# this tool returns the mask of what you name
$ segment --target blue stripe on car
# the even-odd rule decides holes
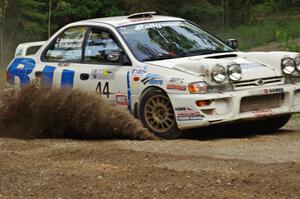
[[[64,69],[62,73],[61,84],[61,88],[73,88],[74,78],[75,72],[73,71]]]
[[[51,88],[53,84],[53,80],[54,72],[56,68],[51,66],[45,66],[45,67],[42,72],[42,86],[47,88]]]
[[[127,75],[127,88],[128,102],[128,110],[131,111],[131,95],[130,80],[130,73],[128,70]]]
[[[30,79],[29,74],[31,74],[36,64],[36,63],[33,59],[29,58],[15,58],[8,68],[8,73],[9,77],[8,82],[11,84],[15,84],[15,77],[17,76],[20,80],[21,87],[22,86],[29,84],[31,82]]]

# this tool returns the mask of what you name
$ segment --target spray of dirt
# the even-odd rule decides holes
[[[2,92],[0,100],[0,127],[1,129],[0,136],[7,137],[13,137],[29,139],[36,138],[65,138],[88,139],[119,138],[147,140],[145,139],[158,139],[145,128],[144,128],[140,121],[136,120],[132,115],[127,112],[114,109],[109,106],[101,97],[94,94],[87,93],[76,90],[59,90],[39,89],[31,85],[19,91],[6,92]]]

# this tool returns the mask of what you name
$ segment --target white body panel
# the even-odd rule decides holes
[[[150,87],[155,87],[164,91],[170,99],[177,118],[177,124],[180,129],[194,128],[219,123],[229,122],[247,119],[248,120],[274,115],[286,114],[300,112],[300,82],[287,83],[281,69],[281,60],[285,57],[296,57],[298,53],[286,52],[254,52],[248,53],[238,52],[213,54],[157,61],[141,62],[136,59],[115,27],[123,25],[162,21],[183,21],[183,19],[169,17],[155,16],[151,19],[129,20],[125,17],[109,18],[77,22],[66,26],[53,35],[33,57],[15,58],[7,69],[11,72],[11,83],[27,84],[36,77],[37,72],[41,72],[51,80],[45,80],[49,87],[60,88],[67,86],[77,89],[93,92],[102,92],[106,84],[109,84],[109,93],[102,94],[104,98],[108,100],[110,104],[134,112],[139,107],[141,94]],[[69,28],[77,26],[86,26],[106,28],[112,32],[118,40],[132,64],[127,66],[72,63],[57,63],[45,62],[41,61],[42,54],[48,46],[60,33]],[[219,85],[212,81],[211,74],[212,68],[217,64],[226,66],[232,63],[241,65],[243,74],[241,82],[233,85],[233,89],[229,91],[221,91],[203,94],[191,94],[188,89],[189,84],[202,81],[208,82],[213,86]],[[254,111],[241,111],[241,102],[243,98],[254,96],[263,96],[271,94],[283,94],[284,98],[279,107]],[[202,107],[195,105],[198,100],[209,100],[212,104]],[[246,85],[242,82],[255,82],[259,80],[265,81],[260,85]],[[88,75],[88,79],[82,80],[81,75]],[[23,71],[26,64],[29,66],[25,72]],[[181,107],[189,108],[184,112]],[[21,75],[11,71],[20,71]],[[272,77],[276,79],[271,81]]]

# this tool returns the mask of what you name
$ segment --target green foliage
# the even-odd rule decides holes
[[[216,6],[210,3],[205,1],[206,2],[201,2],[193,4],[185,4],[178,9],[178,13],[181,17],[195,21],[206,27],[219,25],[221,21],[217,21],[213,19],[220,18],[222,14],[222,9],[220,6]]]
[[[283,32],[287,34],[291,39],[300,38],[300,21],[296,19],[292,20],[287,20],[289,21],[283,20],[263,21],[252,25],[246,24],[235,28],[231,28],[228,32],[220,32],[216,35],[224,39],[229,38],[237,38],[240,42],[240,49],[245,50],[264,45],[264,44],[276,41],[278,40],[277,32]]]
[[[296,44],[290,36],[285,32],[277,31],[276,34],[276,39],[280,42],[280,46],[281,50],[287,51],[300,52],[300,45]]]
[[[300,5],[300,1],[292,0],[198,0],[181,1],[177,0],[149,0],[145,1],[135,0],[31,0],[0,0],[0,57],[2,65],[6,65],[11,59],[17,44],[31,41],[44,40],[48,39],[48,20],[51,21],[50,32],[54,33],[55,31],[68,23],[85,19],[128,14],[137,12],[154,10],[163,15],[169,15],[181,17],[195,22],[212,32],[217,32],[221,38],[236,38],[240,40],[241,49],[247,49],[280,39],[283,48],[293,50],[298,48],[289,41],[287,42],[285,38],[281,33],[286,33],[289,37],[294,38],[300,37],[300,18],[299,13]],[[49,7],[51,7],[51,18],[49,19]]]

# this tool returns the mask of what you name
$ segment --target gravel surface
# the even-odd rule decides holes
[[[167,141],[144,141],[110,140],[86,141],[59,139],[43,139],[29,140],[0,138],[0,198],[121,198],[300,198],[300,120],[292,120],[283,130],[267,135],[249,135],[245,137],[229,138],[215,136],[210,139],[201,140],[201,134],[198,138]]]

